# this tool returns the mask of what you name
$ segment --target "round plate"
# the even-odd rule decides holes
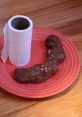
[[[58,70],[56,74],[52,77],[46,81],[42,83],[36,84],[21,84],[16,82],[13,78],[14,73],[14,69],[17,67],[13,65],[8,61],[4,64],[0,59],[0,86],[7,91],[13,94],[24,97],[31,98],[41,98],[51,96],[59,93],[69,87],[76,79],[78,75],[80,68],[80,64],[79,55],[77,50],[73,43],[69,41],[66,37],[58,32],[54,31],[55,30],[42,29],[36,28],[38,29],[33,29],[33,34],[32,47],[31,58],[29,64],[28,64],[23,67],[28,67],[34,64],[39,63],[43,63],[43,62],[45,58],[45,54],[46,50],[45,45],[45,38],[49,35],[53,34],[58,36],[61,40],[62,43],[65,50],[66,56],[66,58],[64,62],[58,66]],[[0,39],[0,49],[2,49],[3,45],[3,39],[4,38]]]

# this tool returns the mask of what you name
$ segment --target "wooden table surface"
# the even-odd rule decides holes
[[[37,0],[0,0],[0,35],[2,35],[2,31],[5,24],[10,17],[14,15],[21,14],[28,16],[32,19],[34,23],[34,27],[41,27],[46,28],[55,29],[60,32],[67,36],[76,46],[78,49],[80,56],[81,59],[80,60],[82,61],[82,0]],[[82,62],[81,63],[81,69],[79,74],[78,79],[71,87],[64,92],[58,95],[54,96],[50,98],[35,100],[30,99],[26,99],[19,97],[13,95],[7,92],[0,88],[0,117],[82,117]]]

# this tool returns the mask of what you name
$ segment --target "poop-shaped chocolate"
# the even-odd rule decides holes
[[[58,37],[54,35],[50,35],[46,38],[45,43],[45,45],[47,49],[46,57],[44,63],[45,64],[37,64],[27,68],[17,68],[15,69],[14,78],[17,82],[22,83],[40,83],[44,81],[45,81],[50,78],[56,73],[58,69],[58,65],[62,63],[64,60],[66,56],[65,53],[64,49],[60,40],[59,37]]]

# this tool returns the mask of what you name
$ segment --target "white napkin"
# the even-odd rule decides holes
[[[6,60],[7,62],[8,56],[10,61],[10,62],[15,65],[20,66],[24,65],[28,63],[30,59],[31,49],[32,34],[32,30],[33,24],[31,19],[25,16],[21,15],[17,15],[9,19],[7,24],[6,25],[4,29],[4,46],[1,54],[1,58],[5,64]],[[22,22],[23,23],[27,20],[28,21],[25,23],[29,22],[28,27],[25,27],[25,29],[21,29],[21,30],[14,27],[15,24],[16,26],[18,22],[19,28]],[[13,20],[17,18],[24,19],[25,21],[16,20],[18,21],[12,24],[12,21],[15,21]]]

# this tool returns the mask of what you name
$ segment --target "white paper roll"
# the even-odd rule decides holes
[[[18,16],[15,16],[9,19],[9,20],[4,29],[4,46],[1,54],[1,58],[5,64],[6,60],[7,62],[8,56],[10,61],[10,62],[15,65],[20,66],[24,65],[28,63],[30,59],[31,49],[32,34],[32,30],[33,24],[31,19],[25,16],[21,15],[16,15]]]

